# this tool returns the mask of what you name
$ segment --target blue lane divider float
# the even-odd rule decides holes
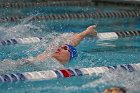
[[[91,18],[95,19],[108,18],[138,18],[140,15],[140,11],[138,10],[129,10],[125,11],[113,11],[109,12],[111,11],[101,12],[97,11],[99,12],[87,13],[71,13],[57,14],[41,15],[37,16],[33,16],[31,20],[34,20],[32,21],[37,20],[62,20],[64,19],[69,20],[74,19],[72,20],[77,19],[86,19]],[[0,22],[9,22],[20,21],[18,20],[26,18],[29,16],[18,15],[17,16],[13,16],[9,17],[9,16],[2,17],[0,18]]]
[[[140,63],[136,64],[126,64],[114,66],[105,66],[99,67],[83,68],[72,68],[57,70],[40,71],[31,72],[17,73],[12,74],[0,75],[0,83],[9,82],[24,81],[33,81],[48,80],[58,78],[63,78],[72,77],[79,76],[90,75],[94,75],[94,74],[96,75],[111,71],[114,71],[118,69],[122,69],[124,71],[132,72],[138,70],[140,70]]]
[[[136,36],[140,35],[140,31],[138,30],[136,31],[127,31],[123,32],[125,31],[121,32],[111,32],[97,33],[96,39],[99,40],[103,41],[104,40],[116,40],[116,39],[125,37]],[[5,45],[20,44],[27,44],[36,43],[41,41],[43,37],[42,38],[38,37],[31,37],[27,38],[17,38],[5,40],[1,40],[0,43],[1,45]]]
[[[67,1],[63,0],[48,0],[44,2],[40,1],[42,2],[14,2],[16,3],[8,2],[3,2],[5,3],[1,2],[0,4],[0,8],[19,8],[30,7],[45,6],[100,6],[100,4],[104,4],[105,6],[105,4],[110,5],[125,6],[134,7],[138,7],[139,5],[139,4],[138,0],[129,1],[127,0],[123,0],[123,2],[121,1],[105,0],[69,0],[71,1],[65,0]]]
[[[91,2],[91,0],[81,1],[71,0],[71,1],[57,0],[59,1],[55,0],[54,1],[52,0],[48,1],[48,0],[44,2],[24,2],[20,3],[22,2],[10,3],[8,2],[4,3],[6,2],[2,3],[1,1],[0,6],[0,8],[20,8],[29,7],[33,7],[36,6],[34,7],[41,6],[89,6],[90,4],[90,6],[94,4],[94,3]]]
[[[27,44],[40,42],[42,38],[36,37],[31,37],[27,38],[15,38],[11,39],[3,40],[0,41],[0,44],[6,46],[4,45],[8,45],[21,44]]]

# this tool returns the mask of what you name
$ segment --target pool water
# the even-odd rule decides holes
[[[24,57],[25,58],[39,54],[44,51],[47,46],[54,40],[56,36],[61,36],[62,33],[69,33],[73,32],[77,33],[82,31],[86,29],[90,25],[96,24],[97,26],[96,28],[97,32],[106,32],[127,31],[136,30],[140,29],[139,18],[125,18],[95,19],[89,18],[91,19],[62,20],[58,20],[44,21],[46,20],[38,21],[28,21],[29,17],[20,22],[1,23],[0,30],[0,39],[4,39],[16,37],[27,37],[34,36],[43,37],[44,39],[39,43],[24,45],[20,45],[0,46],[0,60],[3,62],[4,59],[13,60],[11,61],[17,60]],[[1,93],[57,93],[55,92],[64,93],[101,93],[106,88],[110,86],[123,86],[128,88],[129,93],[139,93],[139,88],[140,82],[139,84],[140,79],[138,78],[140,74],[139,71],[128,73],[124,71],[118,71],[113,72],[109,72],[97,75],[67,78],[62,78],[50,80],[37,81],[27,82],[29,81],[10,83],[5,83],[0,85],[0,89]],[[67,64],[65,65],[66,69],[70,67],[75,68],[91,67],[102,66],[117,65],[122,64],[139,63],[140,59],[140,45],[139,43],[140,39],[139,35],[134,37],[119,38],[118,40],[99,41],[95,41],[95,38],[85,38],[80,44],[77,48],[78,52],[78,56],[73,63]],[[28,9],[23,9],[25,10],[22,15],[28,15],[32,16],[34,14],[39,14],[37,15],[45,14],[64,13],[68,12],[69,13],[90,12],[94,12],[97,10],[102,11],[117,11],[117,9],[106,8],[103,10],[99,7],[86,7],[86,11],[84,7],[78,8],[68,7],[64,7],[63,6],[64,10],[60,9],[59,7],[51,8],[40,7],[37,13],[35,12],[34,8]],[[34,65],[30,66],[25,66],[20,68],[16,68],[8,66],[8,68],[12,68],[10,70],[6,70],[6,66],[1,69],[2,73],[9,73],[44,70],[43,67],[33,67]],[[2,11],[6,9],[0,9]],[[53,9],[58,11],[52,11]],[[7,16],[7,13],[3,14]],[[58,41],[62,39],[59,38]],[[11,13],[9,12],[8,16]]]

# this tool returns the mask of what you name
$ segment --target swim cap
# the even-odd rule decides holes
[[[75,47],[71,45],[66,44],[70,50],[70,62],[73,58],[77,57],[77,51]]]

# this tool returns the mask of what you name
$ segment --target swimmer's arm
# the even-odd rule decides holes
[[[47,51],[43,52],[44,53],[37,55],[39,56],[34,57],[30,57],[26,59],[22,58],[24,59],[19,59],[23,62],[25,63],[23,65],[32,63],[37,62],[43,62],[48,58],[48,54],[45,52]]]
[[[73,46],[77,46],[85,37],[90,35],[95,36],[97,35],[97,32],[93,29],[97,26],[94,25],[93,26],[89,26],[86,30],[80,33],[75,34],[68,40],[72,41],[69,43]]]
[[[32,59],[35,61],[42,62],[46,60],[48,57],[48,53],[45,51]]]

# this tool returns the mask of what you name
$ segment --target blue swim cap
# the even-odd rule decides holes
[[[75,47],[71,45],[66,44],[70,50],[70,62],[73,58],[77,57],[77,51]]]

